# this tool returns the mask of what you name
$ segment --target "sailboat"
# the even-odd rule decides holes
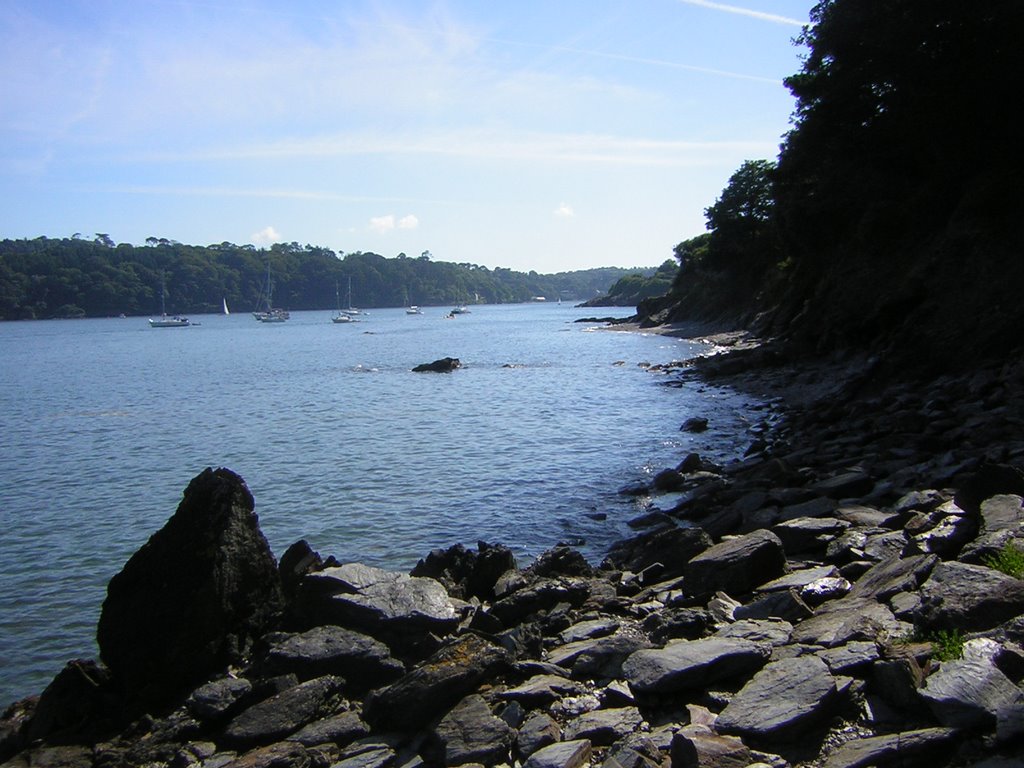
[[[226,298],[225,296],[222,300],[223,309],[222,312],[225,316],[230,315],[230,310],[229,312],[228,306],[226,302]]]
[[[282,323],[286,321],[290,318],[290,314],[285,310],[273,307],[272,300],[273,283],[271,277],[269,261],[268,260],[265,301],[265,309],[258,309],[253,312],[254,319],[264,323]],[[263,298],[262,292],[260,297]]]
[[[336,313],[332,318],[332,323],[341,324],[355,322],[354,318],[341,309],[340,300],[340,294],[337,282],[336,283],[336,301],[338,309]]]
[[[350,276],[348,282],[346,298],[346,308],[340,310],[340,312],[352,317],[362,315],[366,315],[367,313],[359,309],[352,306],[352,281]]]
[[[166,315],[165,302],[166,295],[164,273],[165,272],[161,271],[161,317],[155,320],[150,317],[149,322],[150,326],[154,328],[170,328],[189,327],[191,323],[188,318],[176,315],[170,316]]]

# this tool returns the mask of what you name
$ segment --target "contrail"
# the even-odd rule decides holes
[[[807,23],[797,19],[724,4],[710,1],[711,0],[678,0],[682,3],[734,14],[747,16],[758,19],[775,23],[802,27]]]

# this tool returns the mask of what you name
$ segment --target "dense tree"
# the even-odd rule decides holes
[[[151,314],[160,310],[160,284],[166,285],[167,311],[194,313],[218,311],[224,298],[234,308],[254,308],[266,285],[269,264],[276,305],[292,309],[332,309],[352,284],[352,304],[365,308],[417,304],[425,306],[477,302],[497,303],[527,301],[536,296],[587,298],[603,290],[630,270],[613,268],[545,275],[432,260],[426,251],[418,258],[385,258],[377,254],[359,252],[341,255],[327,248],[294,242],[276,244],[265,251],[226,242],[204,246],[185,245],[166,238],[149,237],[142,248],[123,243],[115,247],[109,237],[100,233],[92,241],[79,238],[0,241],[0,319],[10,319]]]

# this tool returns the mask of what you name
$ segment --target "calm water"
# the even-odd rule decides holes
[[[665,337],[591,330],[572,321],[588,310],[540,304],[478,307],[457,319],[443,319],[443,310],[427,308],[423,316],[407,316],[402,309],[374,311],[359,324],[332,325],[329,312],[296,313],[286,325],[261,325],[245,313],[200,317],[201,327],[153,330],[141,318],[0,324],[0,705],[42,689],[68,658],[97,656],[92,636],[108,580],[174,511],[189,480],[206,466],[227,466],[247,479],[263,529],[276,555],[301,537],[324,555],[406,570],[432,548],[482,540],[510,544],[523,561],[562,540],[575,540],[594,563],[638,512],[638,503],[615,493],[624,484],[678,462],[690,449],[729,460],[745,445],[744,423],[753,417],[750,404],[724,390],[662,387],[638,362],[663,362],[696,354],[699,346]],[[460,357],[465,367],[452,375],[412,374],[410,367],[445,356]],[[717,429],[695,437],[678,431],[689,415],[708,415]]]

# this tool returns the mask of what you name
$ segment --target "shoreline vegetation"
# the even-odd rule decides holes
[[[721,353],[665,367],[667,385],[691,386],[707,380],[759,395],[769,410],[743,458],[719,467],[692,453],[631,492],[678,499],[674,507],[651,515],[639,533],[616,544],[599,566],[560,544],[523,569],[500,542],[435,550],[407,574],[339,562],[298,542],[276,560],[261,534],[245,482],[228,470],[206,470],[192,481],[177,512],[110,583],[97,630],[101,661],[71,661],[42,694],[9,706],[0,725],[0,758],[5,766],[290,766],[517,765],[564,768],[585,764],[647,768],[667,765],[867,766],[872,765],[1009,765],[1020,758],[1024,724],[1024,582],[1005,565],[1024,558],[1024,430],[1024,361],[993,362],[923,384],[878,380],[879,359],[856,353],[792,360],[778,344],[706,325],[652,329],[718,343]],[[682,428],[715,430],[698,417]]]

